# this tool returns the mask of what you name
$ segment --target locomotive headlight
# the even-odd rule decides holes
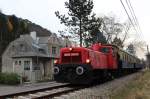
[[[54,62],[54,64],[57,64],[58,63],[58,59],[55,59]]]
[[[90,59],[86,59],[86,62],[87,64],[91,62]]]
[[[77,76],[78,75],[82,75],[84,72],[84,68],[80,66],[79,65],[76,69]]]
[[[59,67],[54,67],[54,73],[55,75],[59,74],[60,70]]]
[[[70,51],[72,51],[72,48],[69,48]]]

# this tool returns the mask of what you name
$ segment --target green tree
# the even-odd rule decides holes
[[[6,16],[2,13],[0,11],[0,72],[1,70],[2,59],[1,61],[2,57],[2,54],[4,50],[5,49],[7,44],[8,44],[8,39],[7,38],[9,37],[8,32],[8,27],[7,23],[8,25],[8,20],[7,16]]]
[[[106,36],[105,38],[104,34],[102,30],[101,32],[103,24],[103,19],[101,18],[96,18],[94,13],[91,18],[89,20],[90,22],[89,23],[85,23],[84,25],[84,29],[88,31],[88,35],[89,36],[85,37],[85,44],[87,47],[92,44],[95,43],[103,43],[103,44],[107,43],[106,40]]]
[[[94,5],[93,6],[93,1],[91,0],[69,0],[69,2],[65,2],[65,7],[69,9],[68,16],[64,15],[60,15],[59,11],[57,11],[55,12],[56,16],[60,19],[61,24],[63,24],[69,28],[69,33],[74,34],[78,36],[80,40],[80,46],[82,46],[83,40],[85,40],[91,35],[89,35],[91,32],[92,31],[91,28],[100,27],[101,23],[99,22],[101,22],[99,18],[95,18],[95,14],[91,14],[92,10]],[[62,32],[60,33],[64,33],[66,32]]]
[[[114,41],[110,43],[118,46],[122,48],[124,47],[124,46],[121,39],[116,37],[112,40]]]
[[[107,43],[106,38],[103,34],[104,33],[99,30],[99,29],[95,29],[95,31],[94,29],[92,33],[89,34],[91,35],[87,38],[85,38],[85,44],[87,47],[94,43],[99,43],[106,44]]]
[[[2,60],[2,55],[4,51],[10,42],[14,40],[20,36],[21,34],[25,34],[28,33],[28,28],[27,23],[23,20],[18,18],[14,15],[9,16],[4,14],[1,12],[0,13],[0,70],[1,72],[1,67],[2,63],[1,58]]]

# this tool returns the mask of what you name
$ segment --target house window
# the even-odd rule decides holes
[[[58,50],[58,55],[60,55],[60,50],[62,47],[61,45]]]
[[[55,55],[56,53],[56,47],[52,47],[52,54]]]
[[[21,61],[19,61],[19,65],[21,65]]]
[[[15,61],[15,65],[18,65],[18,61]]]
[[[24,61],[24,70],[30,70],[30,61]]]
[[[40,70],[40,66],[39,65],[35,65],[34,67],[33,65],[33,70]]]

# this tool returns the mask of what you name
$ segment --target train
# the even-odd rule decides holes
[[[116,45],[108,44],[94,43],[96,44],[90,45],[92,46],[88,48],[82,47],[69,47],[61,48],[60,51],[60,58],[55,60],[54,63],[54,80],[56,80],[58,82],[65,82],[73,84],[89,84],[93,82],[93,81],[106,79],[110,77],[111,76],[116,76],[124,73],[125,72],[131,72],[139,70],[143,68],[143,64],[141,60],[135,56],[128,53],[117,46]]]

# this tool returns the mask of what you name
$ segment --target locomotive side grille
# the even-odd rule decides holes
[[[81,57],[81,53],[79,52],[72,52],[70,53],[63,53],[62,58],[62,63],[81,63],[82,61]]]

